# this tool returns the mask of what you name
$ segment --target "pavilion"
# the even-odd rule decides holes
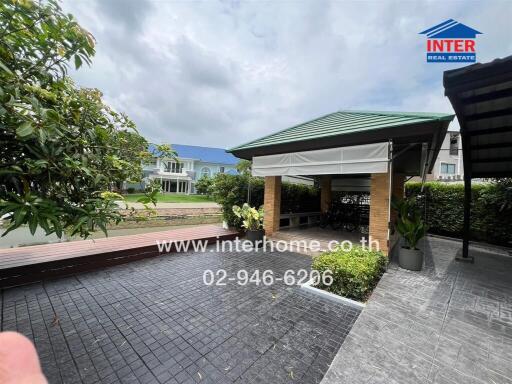
[[[431,172],[449,124],[455,118],[452,114],[361,111],[339,111],[277,132],[229,149],[236,157],[253,161],[252,175],[265,177],[264,204],[265,213],[264,228],[267,235],[271,235],[280,230],[281,206],[281,176],[304,176],[314,178],[321,187],[321,211],[326,212],[330,206],[333,182],[339,182],[349,178],[362,178],[369,184],[370,202],[369,237],[379,242],[382,251],[388,254],[397,240],[392,231],[393,213],[391,209],[391,196],[403,197],[405,177],[420,176],[424,180],[427,173]]]

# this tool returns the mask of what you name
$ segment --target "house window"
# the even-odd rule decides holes
[[[455,175],[456,171],[455,173],[456,166],[455,164],[445,163],[441,163],[441,174],[450,175]]]
[[[450,155],[455,156],[459,155],[458,154],[458,139],[459,135],[457,133],[453,134],[454,133],[450,134],[450,146],[449,151]]]
[[[219,166],[219,171],[220,173],[224,173],[225,171],[225,167],[221,166],[220,168]]]
[[[207,167],[203,167],[201,170],[201,176],[210,177],[211,173],[210,169]]]
[[[165,169],[166,172],[175,173],[182,173],[183,169],[183,163],[171,162],[166,162],[168,163],[164,163]]]

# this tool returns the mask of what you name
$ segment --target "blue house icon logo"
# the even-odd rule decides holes
[[[476,62],[476,36],[482,33],[474,29],[452,19],[449,19],[444,22],[419,33],[427,36],[427,62],[465,62]]]

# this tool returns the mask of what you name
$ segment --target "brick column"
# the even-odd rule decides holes
[[[280,218],[281,196],[281,176],[265,176],[264,195],[264,224],[265,234],[268,236],[279,230]]]
[[[321,200],[320,204],[321,212],[325,213],[326,212],[330,209],[330,207],[332,199],[332,195],[331,176],[329,175],[323,175],[325,176],[321,176],[320,183],[321,193],[321,197],[320,195]]]
[[[371,174],[370,199],[370,211],[369,234],[373,241],[378,241],[379,243],[380,250],[387,255],[389,250],[388,237],[389,198],[389,174],[386,173]],[[372,246],[374,250],[376,248]]]

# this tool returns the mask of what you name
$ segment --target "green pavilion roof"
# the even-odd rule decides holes
[[[277,132],[246,143],[228,150],[228,152],[242,151],[254,148],[285,144],[289,143],[319,139],[335,136],[373,131],[401,126],[444,121],[448,122],[452,120],[455,115],[449,114],[418,112],[408,112],[352,111],[341,110],[315,119]]]

